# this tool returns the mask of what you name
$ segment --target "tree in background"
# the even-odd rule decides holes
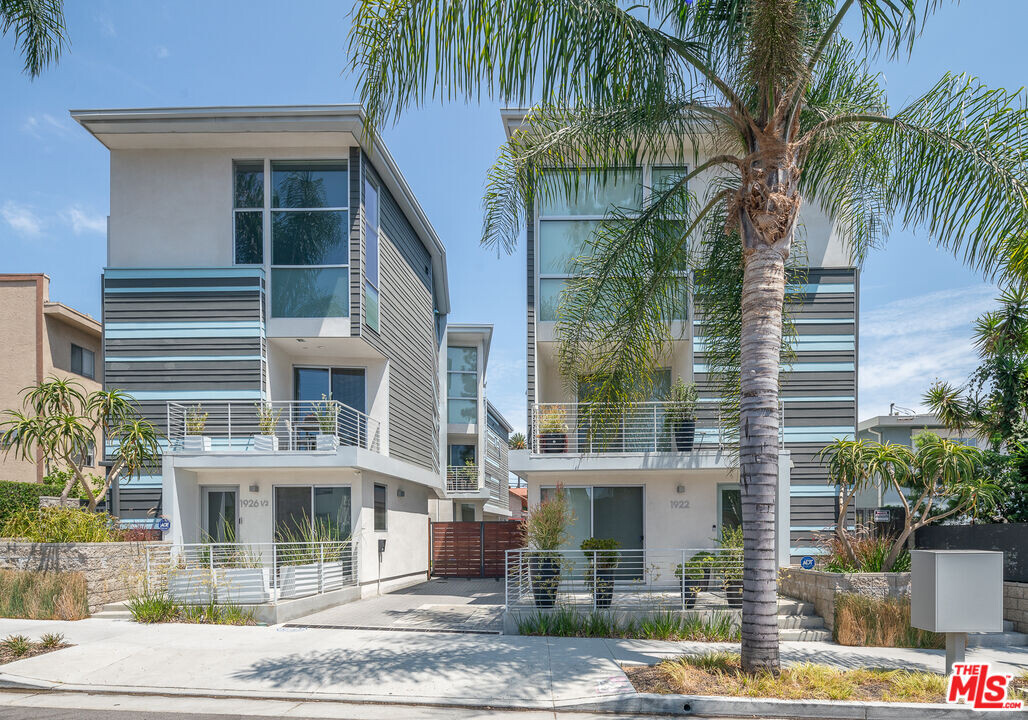
[[[12,31],[24,61],[24,71],[34,79],[47,66],[57,61],[66,42],[63,8],[63,0],[0,0],[0,34],[5,36]]]
[[[526,212],[537,201],[594,189],[582,174],[595,171],[601,183],[649,159],[686,169],[654,188],[643,208],[613,208],[593,234],[560,301],[561,370],[570,379],[602,372],[589,401],[623,409],[648,388],[656,359],[668,346],[691,269],[708,285],[695,294],[732,299],[705,346],[716,377],[724,378],[719,397],[737,397],[745,568],[742,616],[742,663],[745,671],[779,670],[775,520],[779,425],[779,378],[786,276],[800,209],[805,201],[828,213],[858,263],[869,249],[884,241],[894,220],[963,255],[975,267],[994,271],[1024,236],[1028,218],[1026,94],[989,89],[976,78],[946,74],[928,91],[897,111],[890,107],[881,77],[870,69],[871,58],[907,56],[938,0],[644,0],[629,4],[607,0],[357,0],[351,34],[352,61],[360,80],[369,138],[376,125],[434,97],[476,102],[483,94],[515,106],[535,105],[502,149],[487,182],[483,243],[513,250]]]
[[[984,460],[986,470],[1003,489],[1005,497],[997,509],[998,517],[1008,522],[1028,522],[1028,291],[1022,286],[1006,288],[999,297],[1000,307],[979,317],[975,325],[974,338],[980,361],[978,367],[962,387],[940,381],[933,384],[922,400],[949,429],[959,432],[970,432],[989,443]]]
[[[81,385],[72,380],[51,377],[37,385],[23,389],[23,408],[4,411],[0,418],[0,446],[6,456],[13,452],[20,458],[34,462],[45,460],[49,465],[69,469],[61,496],[65,500],[77,486],[86,499],[89,511],[96,511],[97,502],[105,498],[114,481],[129,478],[159,462],[159,433],[151,423],[141,418],[132,397],[120,390],[100,390],[85,394]],[[80,466],[82,458],[94,443],[98,433],[113,447],[112,464],[102,482],[93,484],[94,476],[86,477]]]
[[[850,497],[860,490],[870,486],[895,490],[905,511],[903,530],[892,540],[892,546],[882,564],[881,573],[892,569],[908,541],[918,529],[943,520],[968,514],[993,511],[1002,496],[1002,490],[983,470],[983,454],[980,450],[925,432],[916,437],[916,450],[903,445],[862,440],[836,440],[820,454],[828,462],[829,482],[838,486],[841,493]],[[859,565],[844,520],[837,522],[836,535],[842,542],[849,560],[854,566]]]

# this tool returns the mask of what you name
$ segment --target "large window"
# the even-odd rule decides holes
[[[365,241],[366,245],[365,256],[365,322],[369,327],[377,332],[379,328],[379,279],[380,271],[379,222],[379,193],[378,186],[365,176],[364,187],[366,227]]]
[[[88,378],[95,378],[95,355],[93,351],[75,344],[71,344],[71,371]]]
[[[674,167],[648,167],[649,182],[644,184],[644,169],[626,170],[604,174],[597,172],[584,173],[574,193],[565,196],[555,182],[543,191],[543,198],[539,203],[538,243],[539,273],[538,316],[539,321],[557,321],[559,314],[560,296],[575,271],[575,260],[590,252],[592,238],[600,223],[611,209],[618,208],[630,212],[641,209],[652,193],[651,188],[663,190],[681,177],[686,169]],[[687,302],[683,299],[681,312],[676,316],[684,320],[687,316]],[[688,270],[684,262],[680,269],[684,272]]]
[[[448,424],[476,424],[478,420],[478,378],[477,347],[447,347],[447,370]]]
[[[234,176],[234,263],[239,264],[251,264],[262,265],[264,254],[263,228],[264,220],[264,161],[236,162]]]
[[[275,487],[275,539],[280,542],[301,541],[315,535],[322,539],[348,539],[351,534],[351,492],[349,486],[279,486]]]
[[[454,444],[448,446],[448,464],[451,466],[464,466],[476,464],[476,449],[475,445],[465,444]]]

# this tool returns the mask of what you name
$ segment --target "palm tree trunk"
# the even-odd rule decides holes
[[[755,237],[747,237],[744,246],[744,275],[742,295],[740,429],[740,470],[744,555],[741,655],[743,669],[748,672],[764,670],[776,673],[780,670],[777,610],[777,569],[775,531],[779,454],[779,368],[782,339],[782,317],[785,288],[785,257],[783,251]],[[755,234],[752,227],[744,228],[744,235]]]

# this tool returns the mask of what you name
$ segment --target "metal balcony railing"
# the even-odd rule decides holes
[[[167,403],[168,440],[171,452],[219,452],[333,451],[339,446],[352,446],[383,453],[380,422],[337,400],[299,401],[230,402],[190,404],[174,402]]]
[[[582,609],[661,610],[681,610],[736,609],[741,607],[743,565],[742,548],[645,549],[541,551],[526,549],[506,550],[506,610],[552,609],[558,606]]]
[[[716,409],[700,407],[697,418],[684,422],[674,419],[672,402],[639,402],[627,408],[613,409],[601,404],[587,403],[536,403],[530,407],[530,426],[533,430],[531,450],[537,454],[623,454],[689,452],[696,450],[723,449],[728,441]],[[783,411],[780,407],[779,445],[784,445]]]
[[[479,476],[479,467],[476,465],[465,465],[459,466],[451,465],[447,467],[446,484],[447,493],[452,495],[467,494],[476,494],[480,491]]]
[[[254,605],[319,594],[358,585],[358,557],[356,540],[274,543],[237,543],[151,544],[146,547],[146,577],[148,593],[163,593],[178,603],[195,605],[218,604]]]

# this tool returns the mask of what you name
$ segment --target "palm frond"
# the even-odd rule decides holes
[[[0,31],[4,35],[13,30],[14,36],[24,60],[24,71],[33,78],[39,75],[44,68],[57,60],[66,42],[63,8],[63,0],[0,0]]]

